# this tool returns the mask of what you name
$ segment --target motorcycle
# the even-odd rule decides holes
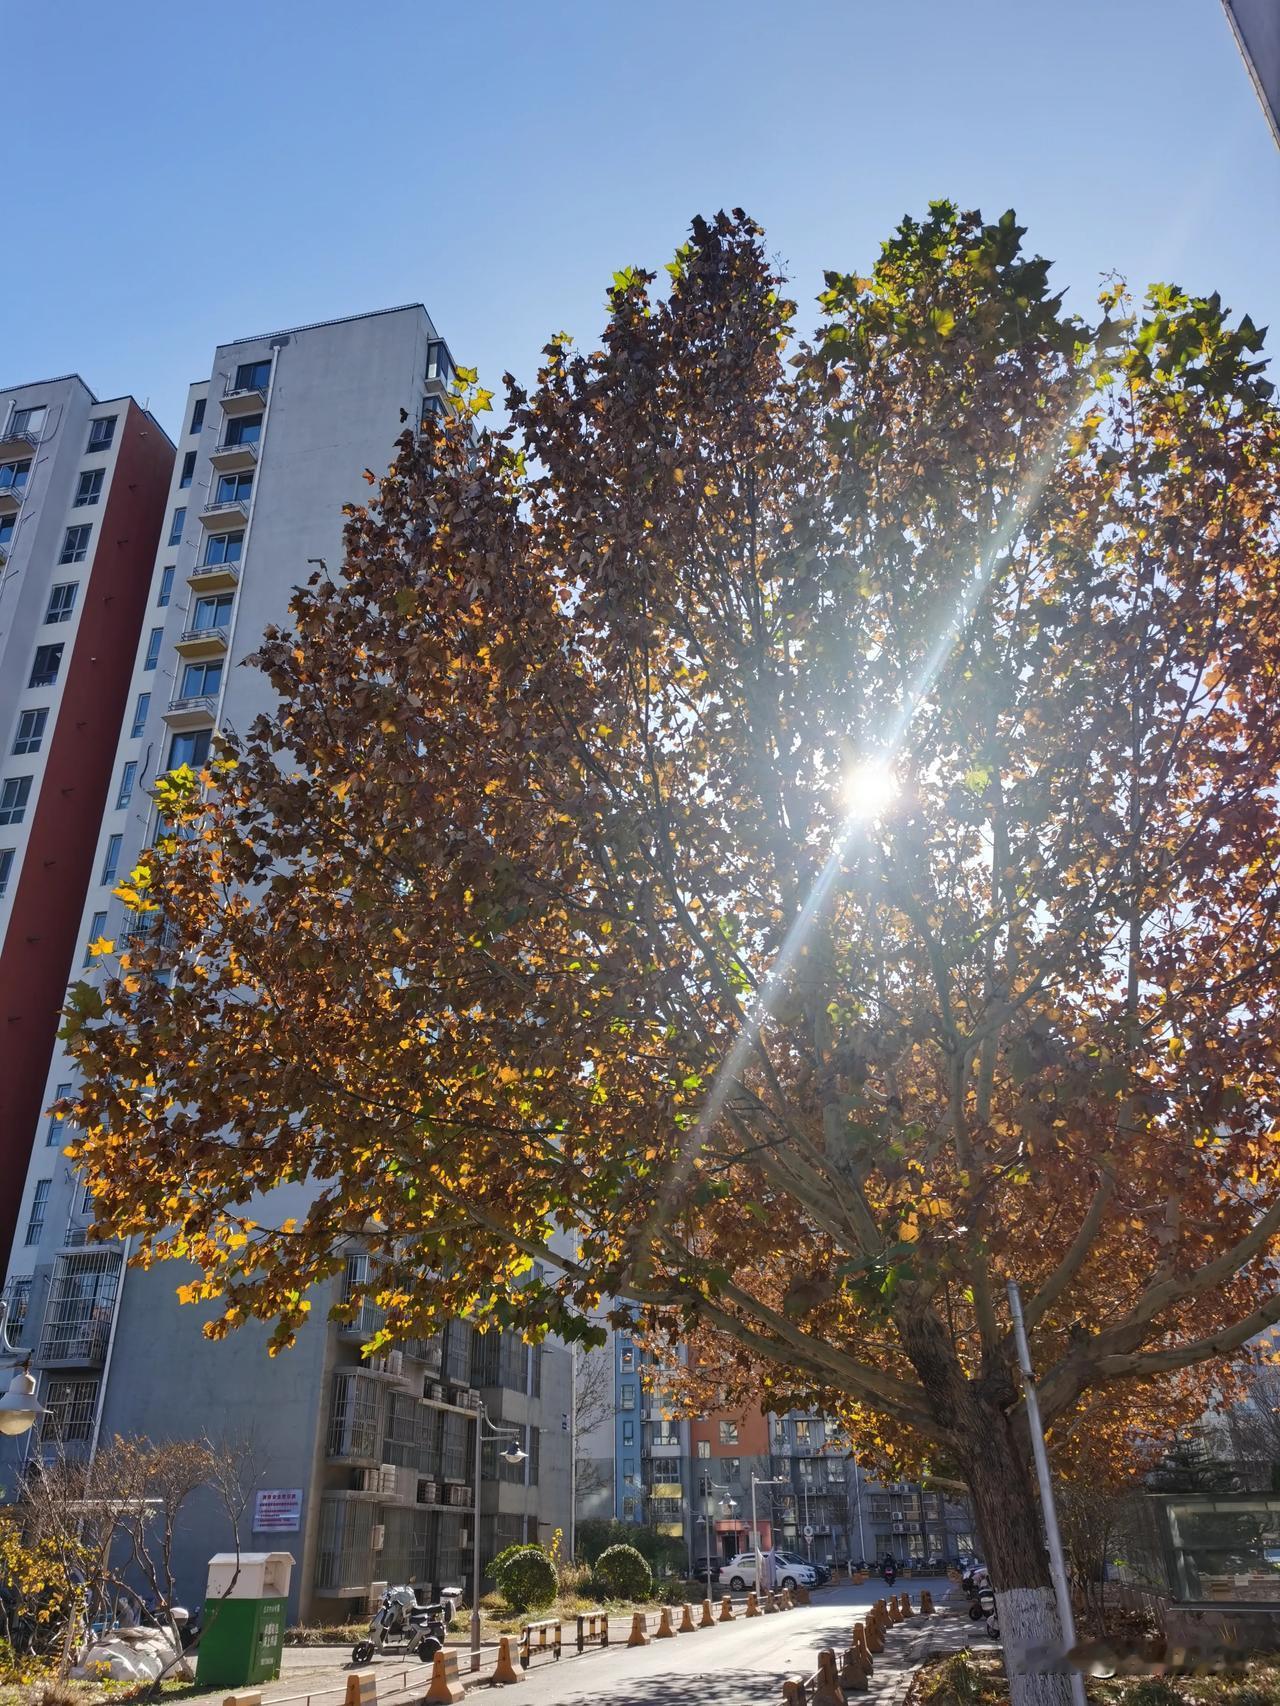
[[[968,1611],[969,1618],[974,1621],[985,1620],[985,1632],[995,1640],[1000,1638],[997,1604],[994,1592],[984,1580],[981,1586],[976,1586]]]
[[[387,1588],[369,1626],[369,1638],[356,1643],[352,1650],[352,1662],[357,1665],[365,1665],[378,1654],[391,1650],[414,1651],[423,1662],[430,1662],[443,1645],[448,1627],[453,1622],[454,1610],[452,1599],[420,1606],[413,1589],[407,1585]]]
[[[896,1579],[896,1568],[891,1565],[885,1565],[882,1570],[882,1576],[887,1586],[892,1587]]]

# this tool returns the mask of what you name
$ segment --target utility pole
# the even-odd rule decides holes
[[[1036,1389],[1023,1316],[1019,1289],[1016,1282],[1009,1280],[1007,1287],[1015,1345],[1022,1379],[1033,1453],[1039,1486],[1050,1568],[1060,1621],[1064,1650],[1075,1646],[1074,1621],[1065,1556],[1063,1551]],[[1080,1671],[1071,1666],[1069,1676],[1074,1706],[1087,1706],[1084,1678]]]

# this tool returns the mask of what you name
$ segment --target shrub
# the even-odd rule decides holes
[[[648,1563],[634,1547],[626,1544],[614,1544],[601,1553],[595,1562],[593,1577],[600,1597],[627,1600],[647,1599],[652,1594],[653,1574]]]
[[[556,1598],[559,1584],[556,1569],[546,1552],[535,1546],[525,1546],[517,1549],[508,1548],[500,1570],[495,1570],[499,1590],[510,1608],[518,1612],[551,1605]]]
[[[1123,1706],[1187,1706],[1184,1698],[1170,1683],[1159,1677],[1149,1677],[1141,1679],[1123,1695]]]

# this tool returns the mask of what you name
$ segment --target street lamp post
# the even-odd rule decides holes
[[[702,1489],[704,1500],[703,1520],[704,1524],[704,1565],[707,1582],[707,1598],[711,1599],[711,1560],[710,1529],[712,1496],[713,1492],[728,1492],[728,1485],[715,1483],[708,1477],[702,1477]],[[736,1499],[730,1498],[721,1502],[732,1518],[738,1508]]]
[[[758,1592],[763,1588],[763,1559],[759,1539],[756,1498],[756,1490],[758,1486],[791,1485],[788,1477],[759,1477],[753,1472],[751,1476],[751,1521],[755,1563],[755,1585]]]
[[[522,1429],[497,1427],[489,1417],[486,1408],[482,1402],[475,1411],[476,1421],[474,1466],[472,1599],[470,1619],[470,1669],[473,1674],[480,1669],[480,1640],[481,1622],[479,1605],[481,1578],[479,1533],[481,1496],[482,1447],[485,1438],[505,1438],[516,1441],[501,1452],[502,1460],[514,1466],[525,1461],[527,1454],[519,1443]]]
[[[28,1432],[43,1412],[36,1398],[36,1382],[29,1369],[30,1353],[21,1351],[10,1343],[7,1332],[8,1303],[0,1300],[0,1359],[11,1361],[18,1365],[4,1397],[0,1399],[0,1434],[10,1437],[18,1437]]]

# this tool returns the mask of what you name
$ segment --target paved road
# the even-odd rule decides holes
[[[516,1706],[601,1706],[666,1706],[696,1700],[700,1706],[780,1706],[782,1682],[789,1676],[813,1673],[822,1646],[843,1647],[858,1613],[886,1591],[877,1579],[860,1586],[845,1584],[816,1594],[812,1606],[749,1620],[739,1617],[734,1623],[633,1649],[618,1647],[558,1662],[536,1661],[517,1690]],[[920,1588],[928,1587],[939,1604],[951,1585],[946,1581],[913,1580],[903,1585],[917,1604]],[[889,1670],[877,1661],[877,1674]]]

